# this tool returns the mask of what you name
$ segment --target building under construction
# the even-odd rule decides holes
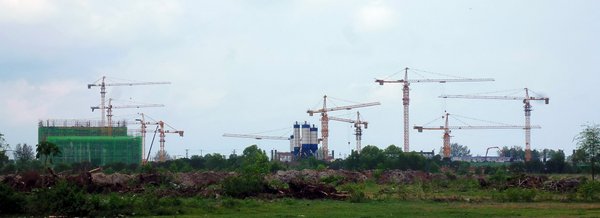
[[[46,141],[54,143],[60,148],[61,155],[53,157],[54,164],[64,163],[68,164],[86,162],[100,166],[112,163],[139,164],[142,159],[142,139],[140,135],[132,131],[128,131],[127,122],[123,121],[114,122],[109,126],[105,126],[101,125],[101,121],[81,120],[47,120],[39,122],[38,129],[38,142]]]

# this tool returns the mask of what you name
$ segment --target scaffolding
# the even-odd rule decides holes
[[[46,120],[44,121],[39,121],[38,132],[38,142],[46,141],[54,143],[60,148],[61,155],[52,158],[55,164],[63,163],[68,164],[84,162],[89,162],[95,165],[101,166],[112,163],[139,164],[142,158],[142,141],[139,130],[128,130],[126,121],[119,121],[115,122],[109,127],[101,126],[101,121],[87,120]]]

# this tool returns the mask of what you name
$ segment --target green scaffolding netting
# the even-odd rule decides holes
[[[38,137],[39,141],[44,141],[47,137],[52,136],[127,136],[127,127],[112,127],[111,129],[104,127],[57,127],[51,126],[49,127],[38,127]]]
[[[54,164],[64,163],[68,164],[84,162],[89,162],[93,164],[102,166],[107,164],[121,162],[127,164],[139,164],[141,161],[141,137],[125,136],[47,136],[46,140],[57,145],[61,151],[61,155],[53,157]]]

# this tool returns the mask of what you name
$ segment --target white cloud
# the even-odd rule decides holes
[[[390,27],[394,24],[395,15],[391,9],[386,5],[379,1],[378,2],[374,2],[364,7],[360,8],[356,16],[356,26],[359,31],[367,32],[384,30]]]
[[[19,80],[7,81],[0,83],[0,104],[4,108],[0,112],[0,117],[6,118],[2,122],[7,122],[15,125],[22,126],[30,125],[39,119],[46,118],[51,113],[54,117],[55,111],[67,111],[66,108],[69,108],[69,102],[74,101],[73,94],[75,94],[77,87],[81,87],[80,82],[70,81],[51,81],[40,84],[33,84],[26,80]]]
[[[43,21],[49,16],[50,16],[56,12],[54,5],[50,1],[46,0],[0,0],[0,22],[32,23]]]

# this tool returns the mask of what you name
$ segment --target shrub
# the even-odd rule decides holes
[[[341,184],[343,182],[344,178],[343,176],[337,175],[332,175],[324,177],[320,178],[321,182],[335,186],[337,186]]]
[[[366,185],[362,184],[346,184],[342,186],[340,186],[340,190],[348,192],[351,196],[348,200],[354,203],[358,203],[365,202],[369,200],[364,191]]]
[[[43,189],[34,190],[33,196],[31,198],[28,206],[30,206],[29,211],[35,214],[44,215],[85,216],[95,209],[93,204],[90,203],[86,195],[79,187],[70,184],[65,181],[59,181],[55,186]]]
[[[25,197],[21,194],[15,191],[10,187],[4,184],[0,184],[0,214],[13,214],[20,213],[24,212],[23,207],[25,203]]]
[[[493,198],[500,201],[517,202],[533,202],[537,194],[537,191],[533,189],[511,188],[510,188],[498,193],[497,193],[493,195]]]
[[[600,199],[600,182],[595,181],[595,182],[590,181],[579,186],[577,191],[579,196],[583,199],[585,200],[589,200],[593,201],[598,200]]]
[[[479,182],[475,179],[470,179],[467,178],[463,179],[459,179],[454,181],[449,184],[449,186],[456,190],[460,192],[465,192],[475,190],[479,188],[480,187]]]
[[[94,212],[93,216],[114,217],[120,216],[135,215],[132,207],[135,202],[135,197],[125,196],[120,196],[114,193],[112,193],[105,198],[107,199],[97,200],[93,198],[98,198],[97,195],[92,198],[92,202],[98,201],[99,210]]]
[[[222,183],[223,188],[226,195],[233,197],[243,198],[247,197],[254,196],[262,192],[266,189],[266,185],[263,180],[260,176],[253,175],[247,176],[243,176],[234,176],[226,178]]]

